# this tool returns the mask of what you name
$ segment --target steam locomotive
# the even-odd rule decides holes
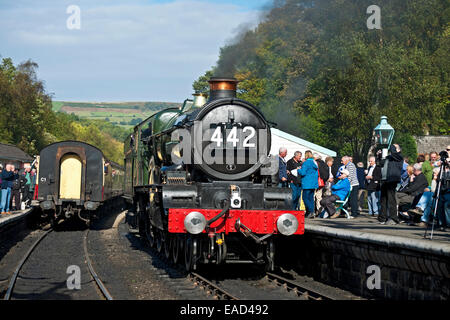
[[[112,201],[119,199],[123,192],[123,181],[124,173],[123,167],[107,159],[99,149],[87,143],[76,141],[64,141],[51,144],[41,150],[38,161],[38,174],[34,197],[37,199],[42,210],[42,218],[48,218],[53,226],[59,220],[75,217],[89,224],[91,219],[99,210],[112,205]]]
[[[130,227],[136,229],[147,242],[176,263],[184,263],[186,270],[196,270],[200,264],[254,263],[273,271],[275,250],[274,238],[304,234],[304,211],[291,211],[292,195],[289,188],[277,188],[273,177],[278,171],[278,158],[269,156],[271,140],[269,123],[255,106],[246,101],[236,98],[237,83],[236,79],[211,78],[209,99],[203,94],[194,94],[194,100],[186,99],[181,108],[166,109],[150,117],[135,127],[133,133],[125,140],[125,196],[133,206],[126,217]]]

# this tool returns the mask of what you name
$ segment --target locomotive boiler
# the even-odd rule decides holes
[[[269,156],[271,137],[269,123],[258,109],[247,101],[236,98],[237,83],[236,79],[211,78],[209,99],[203,94],[194,94],[194,100],[186,100],[181,108],[166,109],[152,116],[136,126],[125,142],[125,195],[133,204],[134,210],[130,210],[127,219],[132,228],[138,229],[140,234],[150,244],[177,263],[183,262],[187,270],[196,269],[199,264],[214,263],[254,263],[264,265],[268,269],[274,269],[274,239],[281,236],[301,235],[304,231],[304,212],[291,210],[292,196],[289,188],[277,188],[272,176],[278,172],[278,159]]]
[[[109,206],[123,194],[123,182],[124,172],[123,167],[107,159],[99,149],[87,143],[76,141],[64,141],[51,144],[41,150],[39,158],[38,176],[35,197],[38,201],[44,216],[48,218],[53,225],[59,220],[76,217],[88,223],[99,210]]]

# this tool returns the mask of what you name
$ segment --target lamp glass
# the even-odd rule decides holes
[[[379,144],[383,146],[389,146],[392,142],[395,130],[387,123],[387,117],[383,116],[379,125],[374,129],[375,133],[376,141]]]

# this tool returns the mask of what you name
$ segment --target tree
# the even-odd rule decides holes
[[[207,70],[204,75],[199,77],[193,84],[193,89],[195,92],[202,93],[208,93],[209,91],[209,85],[208,80],[213,76],[214,72],[214,70]]]
[[[230,75],[240,80],[238,96],[255,104],[269,120],[279,124],[279,128],[335,150],[342,154],[352,154],[357,160],[365,159],[371,143],[372,131],[382,115],[386,115],[396,131],[399,141],[408,146],[408,154],[414,155],[411,135],[429,134],[450,134],[450,113],[448,91],[450,65],[448,61],[450,26],[448,22],[449,0],[381,0],[377,3],[382,9],[382,30],[366,30],[366,9],[372,2],[368,0],[285,0],[276,2],[256,28],[241,33],[234,42],[221,48],[218,62],[211,70],[197,80],[194,88],[206,88],[206,81],[209,75]]]

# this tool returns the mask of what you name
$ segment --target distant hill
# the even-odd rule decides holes
[[[69,114],[73,114],[81,118],[84,118],[98,120],[105,120],[115,125],[118,125],[127,129],[132,127],[153,114],[161,110],[169,108],[177,108],[181,106],[181,103],[159,102],[120,102],[116,103],[112,102],[75,102],[53,101],[53,111],[58,111]]]

